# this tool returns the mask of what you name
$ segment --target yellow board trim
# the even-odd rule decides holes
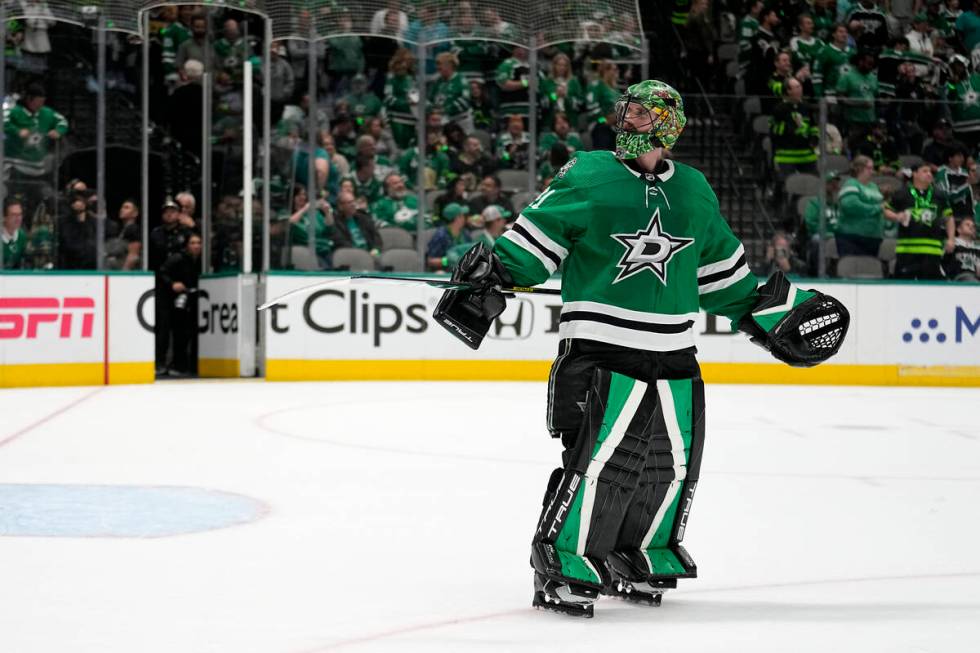
[[[150,362],[118,362],[109,364],[109,385],[126,384],[151,383],[155,381],[155,364],[151,360]]]
[[[542,381],[548,379],[551,361],[473,360],[321,360],[269,359],[266,364],[266,379],[271,381],[358,380],[474,380],[497,381]],[[781,364],[749,363],[702,363],[702,373],[706,382],[719,383],[833,385],[922,386],[945,386],[980,387],[980,367],[877,365],[824,365],[807,369],[793,368]]]
[[[238,359],[202,358],[198,362],[198,375],[203,378],[238,378],[240,375],[240,364]]]
[[[70,386],[103,385],[105,380],[105,371],[103,362],[91,363],[14,364],[0,365],[0,388],[44,386]],[[122,362],[109,364],[109,383],[114,384],[151,383],[154,379],[154,362]]]

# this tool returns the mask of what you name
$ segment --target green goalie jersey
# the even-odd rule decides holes
[[[524,209],[512,229],[496,242],[494,250],[520,287],[541,284],[561,266],[563,306],[558,334],[563,338],[582,338],[645,350],[670,351],[694,346],[694,323],[700,308],[736,321],[750,311],[757,297],[756,280],[748,268],[743,248],[721,215],[717,199],[701,172],[686,165],[668,160],[656,183],[651,185],[608,151],[579,152],[556,174],[552,184]]]

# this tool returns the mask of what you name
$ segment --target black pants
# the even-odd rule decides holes
[[[547,419],[549,430],[554,437],[577,433],[583,418],[582,403],[589,388],[592,372],[597,368],[603,368],[642,381],[650,383],[663,379],[683,379],[700,377],[700,370],[695,357],[695,347],[675,352],[659,352],[638,350],[589,340],[567,339],[560,342],[558,356],[553,364],[549,378]]]
[[[170,341],[172,330],[173,306],[174,296],[172,291],[161,283],[157,283],[154,296],[155,314],[155,324],[154,328],[155,338],[155,364],[157,369],[161,370],[167,367],[169,357]]]
[[[942,280],[946,279],[941,263],[941,257],[927,254],[897,254],[894,278],[901,279],[934,280]]]

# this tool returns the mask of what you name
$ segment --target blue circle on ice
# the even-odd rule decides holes
[[[919,338],[922,343],[925,343],[929,341],[930,337],[928,333],[924,332],[920,334]]]
[[[916,329],[920,327],[921,323],[920,319],[916,318],[912,318],[914,319],[911,322],[911,326]]]
[[[946,336],[944,333],[940,332],[936,337],[937,341],[941,343],[945,342],[946,338]]]
[[[932,329],[934,329],[938,327],[938,321],[935,319],[930,319],[928,322],[928,327]]]
[[[0,484],[0,536],[53,537],[97,537],[152,538],[201,532],[251,522],[263,517],[268,511],[265,504],[251,497],[203,488],[164,486]]]
[[[903,341],[907,343],[912,341],[913,337],[911,333],[907,332],[905,332],[902,337]]]

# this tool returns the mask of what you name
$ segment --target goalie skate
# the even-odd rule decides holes
[[[571,616],[590,618],[594,617],[594,604],[600,594],[597,589],[574,583],[563,582],[549,579],[537,571],[534,575],[534,585],[535,589],[532,606],[538,609],[548,610]]]

